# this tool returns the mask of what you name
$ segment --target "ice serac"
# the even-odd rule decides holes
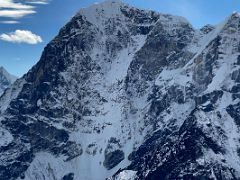
[[[234,179],[240,178],[239,107],[239,67],[240,63],[239,50],[240,33],[239,26],[240,19],[237,13],[232,14],[225,22],[215,26],[208,25],[199,30],[195,30],[184,18],[131,7],[119,1],[107,1],[81,10],[72,19],[45,48],[39,61],[30,71],[8,88],[0,99],[0,131],[2,135],[0,139],[0,179],[51,180],[103,180],[107,178],[116,180],[153,179]]]
[[[10,85],[14,83],[14,82],[17,78],[17,77],[10,74],[2,67],[0,67],[0,96],[3,94],[4,90],[8,88]]]

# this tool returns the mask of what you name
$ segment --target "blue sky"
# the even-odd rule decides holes
[[[103,0],[0,0],[0,66],[4,66],[10,73],[20,76],[27,72],[39,59],[44,46],[55,36],[56,36],[60,28],[71,19],[71,18],[80,8],[89,6],[95,2],[100,2]],[[216,24],[222,21],[234,11],[240,11],[240,0],[124,0],[129,4],[141,8],[154,10],[160,12],[183,16],[189,20],[196,29],[206,24]],[[27,37],[25,40],[19,39],[19,36]]]

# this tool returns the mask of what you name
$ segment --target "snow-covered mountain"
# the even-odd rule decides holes
[[[4,94],[0,99],[1,122],[0,129],[0,179],[51,180],[103,180],[107,178],[114,180],[123,180],[144,179],[148,180],[171,179],[240,179],[240,173],[240,107],[240,75],[240,17],[239,13],[233,13],[222,23],[216,26],[208,25],[198,30],[194,29],[184,18],[131,7],[118,1],[107,1],[81,10],[69,23],[60,30],[59,35],[47,45],[39,62],[26,74],[15,82]]]
[[[2,67],[0,67],[0,96],[1,96],[5,89],[9,87],[10,85],[14,83],[14,82],[17,78],[17,77],[10,74]]]

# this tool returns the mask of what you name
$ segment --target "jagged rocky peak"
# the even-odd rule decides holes
[[[38,63],[25,75],[8,88],[0,99],[0,160],[0,177],[8,180],[19,179],[30,180],[34,179],[65,180],[81,179],[92,180],[103,180],[107,178],[119,180],[146,179],[235,179],[240,177],[239,151],[240,147],[239,138],[239,120],[240,74],[238,18],[234,14],[218,26],[206,26],[200,30],[195,30],[188,21],[180,17],[132,7],[118,1],[107,1],[81,10],[75,17],[60,30],[59,34],[46,46]]]
[[[231,16],[240,17],[240,13],[237,11],[233,11]]]
[[[206,34],[207,34],[215,29],[215,26],[209,24],[207,25],[206,25],[199,30],[203,33]]]
[[[234,12],[228,17],[227,17],[224,23],[227,25],[234,24],[234,23],[239,24],[237,22],[239,21],[240,17],[240,13],[236,12]]]
[[[17,77],[8,73],[4,68],[4,67],[1,66],[0,69],[0,96],[1,96],[5,89],[9,87],[10,85],[14,83],[14,82],[17,78]]]

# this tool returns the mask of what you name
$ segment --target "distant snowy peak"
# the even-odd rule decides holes
[[[4,90],[10,86],[10,85],[14,83],[17,78],[16,76],[12,75],[5,70],[4,67],[0,67],[0,95],[2,94]]]
[[[17,77],[9,73],[4,67],[0,67],[0,75],[1,77],[5,77],[9,82],[13,83],[17,78]]]

